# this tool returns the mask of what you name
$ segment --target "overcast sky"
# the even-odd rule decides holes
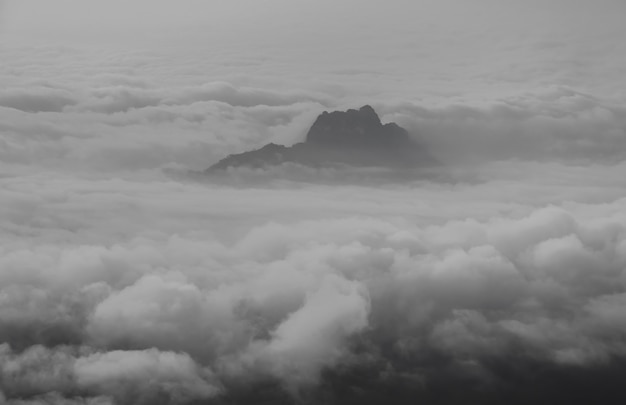
[[[173,52],[192,58],[221,62],[228,58],[263,58],[267,70],[260,73],[325,79],[328,74],[354,69],[378,74],[370,77],[379,91],[386,91],[405,100],[431,96],[431,93],[460,94],[471,98],[502,96],[512,91],[531,90],[538,86],[565,85],[603,96],[624,100],[625,45],[621,39],[626,34],[623,22],[626,4],[619,0],[550,0],[546,1],[448,0],[335,1],[271,0],[258,1],[140,0],[126,1],[34,0],[12,1],[4,1],[1,36],[5,46],[46,45],[131,51],[148,50],[169,55]],[[236,65],[234,70],[252,75],[258,70]],[[206,81],[215,70],[206,65]]]
[[[0,402],[12,405],[151,405],[279,403],[385,403],[392,392],[399,403],[548,403],[623,404],[626,315],[626,3],[622,0],[386,0],[178,0],[6,0],[0,5]],[[442,163],[425,176],[390,176],[385,170],[321,168],[286,165],[257,170],[235,169],[219,180],[191,175],[227,156],[274,142],[289,145],[300,141],[321,111],[360,107],[370,103],[385,122],[398,122]]]

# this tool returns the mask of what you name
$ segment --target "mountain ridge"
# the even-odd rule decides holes
[[[207,169],[206,172],[215,172],[237,167],[260,168],[278,165],[289,162],[315,167],[339,166],[343,165],[356,166],[379,166],[396,168],[405,167],[415,167],[431,165],[436,162],[423,146],[411,139],[408,132],[396,123],[382,123],[378,115],[370,105],[365,105],[360,108],[343,111],[322,112],[316,119],[307,133],[305,141],[289,146],[269,143],[258,149],[241,153],[229,155]]]

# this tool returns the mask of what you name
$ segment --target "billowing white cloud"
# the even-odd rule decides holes
[[[35,403],[73,403],[74,397],[79,404],[81,399],[86,403],[102,404],[119,403],[124,404],[171,403],[175,404],[186,403],[192,400],[211,398],[218,394],[222,388],[215,382],[211,371],[196,364],[188,355],[170,352],[160,352],[154,349],[139,351],[112,351],[104,353],[93,352],[87,348],[58,347],[51,349],[35,345],[20,353],[13,353],[6,343],[0,347],[0,356],[2,363],[0,370],[4,398],[21,398]],[[30,403],[17,400],[9,403]]]
[[[186,403],[193,400],[210,398],[219,393],[221,387],[214,385],[211,371],[198,366],[188,355],[169,352],[162,352],[152,349],[143,351],[111,351],[103,354],[98,353],[77,359],[74,365],[74,370],[77,385],[91,391],[116,398],[126,403],[152,403],[165,401],[175,404]]]
[[[231,372],[241,372],[240,368],[260,369],[260,372],[267,372],[286,382],[288,387],[293,388],[318,383],[321,371],[325,368],[334,366],[346,353],[346,341],[353,335],[365,329],[368,325],[369,303],[366,290],[360,283],[335,276],[326,276],[319,290],[308,294],[302,307],[289,315],[272,331],[269,341],[261,340],[253,341],[241,355],[237,355],[234,360],[228,359],[222,367]]]
[[[167,398],[175,402],[223,395],[234,382],[272,378],[295,394],[323,382],[328,369],[359,366],[363,355],[394,363],[394,356],[406,357],[405,370],[427,379],[439,366],[424,370],[416,359],[433,352],[451,359],[462,371],[468,361],[482,368],[480,380],[499,381],[489,369],[491,359],[514,358],[519,347],[532,359],[561,367],[599,367],[624,354],[622,315],[626,265],[624,200],[606,194],[601,201],[575,202],[533,206],[538,196],[515,204],[484,192],[499,188],[499,180],[460,186],[422,183],[421,189],[397,185],[387,188],[322,186],[231,189],[205,183],[179,184],[164,179],[155,185],[125,180],[70,183],[76,196],[60,198],[23,184],[21,193],[37,193],[42,200],[31,202],[30,217],[44,215],[39,222],[23,221],[14,210],[7,213],[19,227],[5,229],[21,239],[6,240],[2,256],[2,304],[0,314],[5,353],[13,364],[32,364],[34,378],[1,379],[4,396],[12,400],[21,392],[34,400],[53,391],[69,399],[82,388],[92,397],[112,398],[116,401],[148,401],[167,386]],[[46,216],[62,223],[69,212],[77,224],[75,237],[46,228]],[[543,184],[528,182],[526,192],[540,196]],[[555,182],[567,193],[564,173],[553,173]],[[578,191],[593,187],[593,175],[587,185],[578,182]],[[89,234],[98,235],[90,243],[82,239]],[[122,222],[110,221],[110,215],[126,219]],[[151,384],[141,379],[149,372]],[[88,213],[107,212],[102,218]],[[57,183],[51,190],[63,194]],[[184,198],[173,198],[173,189]]]

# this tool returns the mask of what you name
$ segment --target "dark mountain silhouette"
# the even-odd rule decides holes
[[[271,143],[253,151],[230,155],[209,168],[208,172],[224,170],[230,167],[239,167],[260,168],[290,162],[315,167],[323,167],[343,165],[359,166],[406,167],[406,168],[431,165],[436,162],[423,147],[412,140],[406,130],[394,123],[383,124],[371,105],[366,105],[357,110],[351,109],[346,111],[324,112],[319,115],[309,130],[305,141],[289,147]]]

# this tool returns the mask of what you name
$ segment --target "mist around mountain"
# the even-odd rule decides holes
[[[406,130],[395,123],[383,124],[374,109],[369,104],[357,109],[351,109],[344,111],[324,112],[318,116],[307,133],[305,141],[289,146],[269,143],[258,149],[228,156],[210,167],[206,172],[213,173],[229,169],[242,167],[255,169],[276,166],[286,163],[293,163],[316,168],[333,168],[349,166],[358,167],[380,167],[394,169],[404,169],[433,166],[437,162],[422,145],[412,138]]]

